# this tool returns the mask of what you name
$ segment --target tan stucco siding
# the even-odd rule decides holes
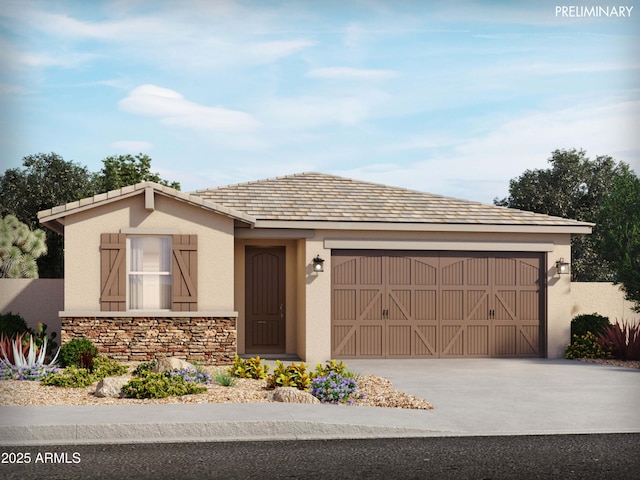
[[[546,294],[547,315],[546,322],[546,355],[550,358],[561,358],[564,354],[564,349],[569,340],[571,314],[570,287],[570,275],[556,275],[555,263],[559,258],[570,259],[570,234],[564,233],[557,234],[481,233],[447,232],[391,232],[369,231],[320,230],[316,232],[315,237],[307,240],[305,260],[307,267],[307,286],[305,298],[306,329],[304,345],[298,349],[305,352],[304,358],[310,362],[323,361],[329,358],[331,353],[331,248],[325,248],[336,244],[336,240],[350,240],[377,241],[372,244],[377,248],[391,248],[402,249],[406,241],[425,242],[434,242],[437,250],[465,250],[474,251],[483,246],[487,247],[487,251],[520,251],[520,245],[527,245],[527,251],[533,251],[531,245],[540,244],[540,252],[546,253],[546,279],[548,287]],[[325,272],[318,274],[309,273],[312,259],[318,254],[325,259]]]
[[[68,216],[65,221],[65,311],[100,311],[100,233],[135,232],[145,233],[157,231],[161,233],[194,234],[198,236],[198,311],[233,310],[233,240],[234,224],[233,220],[161,195],[155,195],[155,210],[146,211],[144,195],[138,195]]]

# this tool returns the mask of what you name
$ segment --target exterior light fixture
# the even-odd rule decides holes
[[[313,260],[313,272],[319,273],[324,271],[323,267],[324,259],[322,259],[318,254]]]
[[[570,265],[569,263],[564,261],[564,258],[560,258],[555,264],[557,273],[560,274],[569,274],[570,272]]]

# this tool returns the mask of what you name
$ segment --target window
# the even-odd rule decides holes
[[[189,234],[151,234],[131,233],[102,233],[100,239],[100,270],[101,274],[100,307],[101,311],[153,310],[198,311],[197,281],[198,277],[197,235]]]
[[[135,236],[127,238],[127,301],[128,309],[135,310],[167,310],[171,308],[171,291],[172,281],[171,262],[172,242],[170,237]]]

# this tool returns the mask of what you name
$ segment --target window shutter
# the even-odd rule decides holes
[[[101,288],[100,303],[102,311],[126,311],[126,234],[115,234],[101,234],[101,242],[100,246],[101,258]]]
[[[197,311],[198,307],[197,302],[197,235],[173,235],[172,303],[172,310],[177,311]]]

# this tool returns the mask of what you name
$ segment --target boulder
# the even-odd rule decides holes
[[[127,376],[120,376],[118,377],[107,377],[100,380],[96,388],[95,397],[121,397],[121,390],[124,385],[131,379]]]
[[[152,370],[153,373],[158,373],[166,371],[170,371],[176,369],[180,370],[188,368],[195,369],[194,365],[193,365],[185,360],[174,357],[168,357],[166,358],[161,358],[157,360],[157,363]]]
[[[289,403],[305,403],[310,404],[321,403],[320,400],[309,393],[293,387],[280,387],[275,389],[271,396],[274,401]]]

